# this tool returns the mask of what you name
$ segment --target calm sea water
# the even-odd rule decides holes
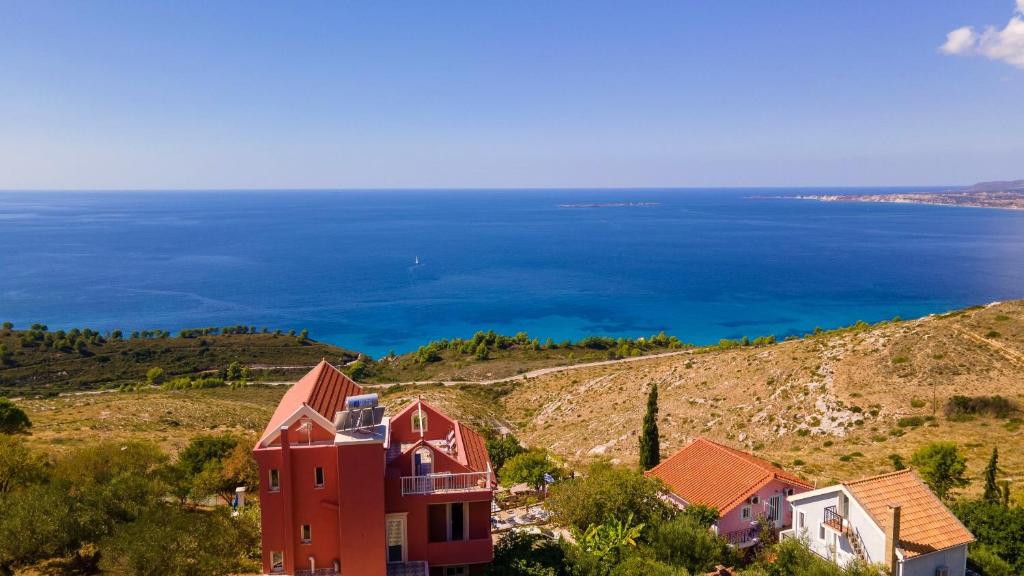
[[[896,316],[912,317],[977,303],[1024,297],[1024,213],[977,209],[756,199],[751,196],[785,194],[785,190],[522,190],[518,191],[327,191],[199,193],[0,193],[0,318],[22,326],[39,321],[53,328],[140,329],[242,324],[310,330],[313,337],[376,355],[410,350],[430,339],[468,335],[483,329],[561,339],[597,334],[634,337],[664,331],[697,344],[748,335],[785,335]],[[647,207],[562,208],[560,203],[657,202]]]

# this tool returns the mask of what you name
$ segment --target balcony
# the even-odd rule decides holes
[[[828,527],[842,534],[846,532],[847,523],[845,517],[838,513],[836,506],[829,506],[824,509],[823,518],[823,523]]]
[[[429,568],[427,562],[421,561],[408,561],[410,562],[392,563],[387,563],[387,576],[429,576]]]
[[[402,495],[420,495],[444,493],[477,491],[490,489],[491,474],[487,472],[474,472],[453,474],[441,473],[419,476],[402,476]]]
[[[427,559],[431,565],[477,564],[490,562],[493,558],[493,547],[492,540],[489,536],[485,538],[439,542],[431,542],[427,544]]]
[[[743,548],[751,546],[757,543],[759,534],[756,526],[751,526],[753,527],[729,532],[724,534],[723,537],[729,544],[737,548]]]

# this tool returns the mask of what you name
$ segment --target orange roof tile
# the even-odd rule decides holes
[[[725,514],[763,486],[775,479],[806,488],[813,488],[810,484],[796,476],[786,472],[766,461],[744,452],[717,443],[703,437],[699,437],[646,473],[662,480],[672,492],[687,502],[716,507],[720,514]]]
[[[486,471],[490,462],[485,439],[479,434],[467,426],[457,422],[457,434],[461,437],[462,445],[462,452],[465,456],[465,463],[468,468],[477,471]]]
[[[880,528],[884,530],[888,521],[888,506],[892,504],[901,506],[899,546],[907,558],[973,542],[975,538],[948,509],[912,471],[908,469],[847,483],[846,487]]]
[[[281,399],[263,434],[265,436],[276,428],[304,404],[307,404],[317,412],[329,420],[333,420],[337,411],[343,410],[346,396],[362,394],[362,388],[336,368],[324,360],[317,365],[290,388]]]

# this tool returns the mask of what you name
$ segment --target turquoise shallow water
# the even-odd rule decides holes
[[[758,199],[794,190],[686,190],[327,191],[114,193],[0,193],[0,318],[24,325],[39,321],[54,328],[139,329],[241,324],[310,330],[313,337],[377,355],[410,350],[432,338],[466,336],[484,328],[561,339],[596,334],[640,336],[663,330],[690,342],[705,343],[728,337],[789,334],[896,316],[910,317],[993,300],[1024,297],[1024,213],[979,209]],[[560,204],[631,202],[656,202],[656,206],[565,208]]]

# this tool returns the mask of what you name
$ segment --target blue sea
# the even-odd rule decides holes
[[[300,191],[0,193],[0,318],[22,326],[39,321],[53,328],[166,329],[243,324],[310,331],[311,337],[375,355],[409,351],[431,339],[468,336],[486,329],[561,340],[595,334],[634,337],[665,331],[693,343],[771,334],[781,337],[855,322],[919,316],[973,304],[1024,297],[1024,212],[945,207],[765,199],[784,194],[878,192],[853,189],[647,189],[637,190]],[[566,207],[562,204],[649,203],[643,206]]]

